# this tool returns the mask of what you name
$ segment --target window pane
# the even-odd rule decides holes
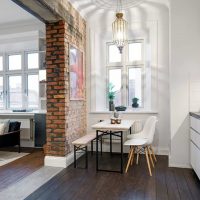
[[[39,107],[38,103],[39,105],[39,76],[37,75],[28,75],[28,107],[34,108],[38,108]]]
[[[27,57],[28,61],[28,69],[36,69],[37,68],[38,70],[39,66],[39,54],[37,53],[29,53]]]
[[[112,63],[121,62],[121,55],[116,45],[109,45],[109,63]]]
[[[4,107],[3,102],[3,95],[4,97],[3,92],[3,77],[0,77],[0,106],[1,108]]]
[[[22,68],[21,65],[21,55],[10,55],[9,58],[9,70],[20,70]]]
[[[138,102],[140,108],[142,105],[142,69],[140,68],[129,68],[129,85],[128,89],[129,95],[129,106],[132,106],[132,100],[133,98],[137,98],[139,99]]]
[[[129,62],[137,61],[141,61],[142,59],[142,43],[131,43],[128,45],[129,51]]]
[[[39,70],[39,81],[44,82],[42,81],[46,81],[46,70]]]
[[[3,56],[0,56],[0,71],[4,70],[3,69]]]
[[[21,108],[22,106],[22,77],[20,76],[10,76],[9,79],[9,102],[10,108]]]
[[[113,85],[114,87],[113,86],[113,91],[116,91],[116,96],[115,94],[114,102],[115,106],[120,106],[121,104],[121,69],[111,69],[113,70],[109,70],[109,83]]]

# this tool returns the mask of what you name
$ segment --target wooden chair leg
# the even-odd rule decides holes
[[[152,153],[153,157],[155,161],[156,163],[157,161],[155,154],[151,145],[150,144],[150,149]]]
[[[146,159],[147,163],[150,176],[152,176],[151,168],[149,160],[147,147],[145,147],[145,151]]]
[[[138,147],[137,149],[137,153],[136,164],[138,165],[139,162],[140,150],[143,149]]]
[[[134,149],[135,148],[131,147],[130,152],[130,154],[127,164],[125,171],[126,174],[127,172],[132,158],[132,156]]]
[[[148,152],[151,163],[154,169],[154,162],[153,161],[151,152],[149,147],[147,147]]]
[[[137,153],[136,165],[137,164],[138,166],[139,160],[139,153]]]
[[[134,150],[135,148],[133,146],[133,150],[131,162],[131,167],[133,165],[134,157],[134,152],[135,154]]]
[[[132,147],[130,145],[130,149],[128,155],[128,159],[130,157],[131,149]]]

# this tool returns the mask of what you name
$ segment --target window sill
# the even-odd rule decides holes
[[[128,110],[126,111],[120,111],[121,114],[158,114],[158,111],[154,111],[144,110]],[[89,114],[111,114],[114,112],[112,111],[93,111],[89,112]]]

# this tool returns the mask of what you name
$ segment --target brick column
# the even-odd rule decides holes
[[[66,30],[65,26],[66,26],[64,21],[58,21],[60,22],[50,23],[46,25],[46,57],[47,79],[47,107],[46,130],[47,138],[46,151],[46,155],[51,156],[62,156],[62,157],[66,155],[66,129],[67,131],[66,119],[68,107],[68,96],[69,91],[68,86],[68,75],[67,71],[68,63],[67,65],[66,46],[67,42],[66,41]]]

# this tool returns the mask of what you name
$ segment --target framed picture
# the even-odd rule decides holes
[[[70,100],[83,100],[84,98],[84,86],[83,61],[83,53],[79,50],[76,48],[72,46],[70,46],[69,52],[70,78]]]

